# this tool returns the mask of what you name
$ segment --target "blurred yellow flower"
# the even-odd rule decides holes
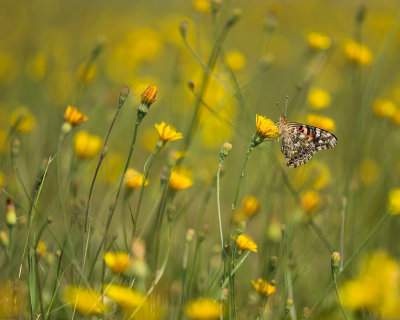
[[[255,281],[251,280],[251,282],[255,290],[261,295],[265,297],[267,297],[274,293],[276,290],[276,289],[275,285],[268,283],[266,280],[259,278],[256,283]]]
[[[124,307],[138,307],[144,302],[145,298],[141,293],[130,288],[111,284],[109,284],[104,286],[104,294],[111,299],[116,302],[119,306]]]
[[[45,258],[47,255],[47,246],[43,241],[39,241],[36,248],[36,253],[43,258]]]
[[[16,128],[17,132],[21,132],[22,133],[31,131],[35,125],[36,121],[34,117],[28,110],[26,107],[20,107],[11,113],[10,118],[10,124],[12,127],[16,126]]]
[[[211,299],[204,298],[198,299],[187,303],[185,307],[185,311],[188,317],[194,320],[216,320],[220,318],[221,308],[221,303]]]
[[[308,94],[308,102],[311,108],[315,110],[319,110],[325,108],[330,104],[331,98],[329,93],[321,88],[320,88],[315,87],[311,88]]]
[[[78,80],[87,84],[91,82],[93,80],[96,75],[97,71],[96,65],[94,64],[93,63],[88,66],[87,62],[82,62],[78,69],[77,77],[78,75]]]
[[[120,174],[123,169],[123,160],[122,155],[117,153],[109,152],[105,158],[104,157],[102,168],[103,175],[101,176],[109,183],[114,183],[116,179],[120,176]]]
[[[301,167],[293,173],[294,175],[294,183],[298,188],[305,187],[311,187],[316,190],[320,190],[326,187],[331,183],[332,179],[331,171],[327,165],[317,160],[315,160],[307,166]]]
[[[46,74],[47,66],[46,56],[45,56],[44,52],[40,52],[27,63],[26,68],[26,72],[29,77],[32,81],[38,81],[44,78],[45,74]]]
[[[125,186],[130,189],[137,189],[141,187],[142,187],[143,181],[143,175],[137,171],[131,168],[128,168],[128,169],[125,176]],[[150,182],[146,179],[144,186],[147,186],[149,183]]]
[[[335,123],[333,119],[325,116],[321,116],[316,114],[309,114],[307,117],[307,123],[313,126],[318,127],[322,129],[334,132],[336,129]]]
[[[211,6],[211,5],[209,0],[193,0],[192,3],[195,10],[199,12],[206,13],[210,12]]]
[[[397,108],[395,112],[390,118],[393,124],[398,125],[400,125],[400,110]]]
[[[400,315],[400,264],[385,252],[376,252],[364,260],[362,265],[360,274],[355,279],[346,281],[341,288],[341,300],[343,305],[354,310],[367,310],[372,313],[376,314],[385,319],[399,319]]]
[[[158,141],[159,135],[154,130],[154,128],[150,127],[152,128],[146,128],[143,133],[142,136],[141,143],[143,146],[147,151],[151,152],[153,151],[155,146]]]
[[[74,149],[77,156],[82,159],[87,159],[92,158],[97,155],[100,151],[102,147],[102,141],[100,137],[95,135],[91,135],[85,131],[79,131],[74,138]]]
[[[155,124],[156,129],[159,135],[160,140],[164,143],[179,140],[183,138],[182,133],[176,131],[175,127],[168,125],[164,122],[159,123],[161,124]]]
[[[239,51],[231,51],[226,54],[226,62],[230,69],[231,69],[234,71],[238,71],[244,68],[246,64],[246,59],[244,55]]]
[[[320,196],[318,192],[311,190],[309,190],[301,194],[300,201],[301,206],[306,213],[312,214],[316,211],[320,204],[321,200],[320,201]]]
[[[275,125],[273,121],[263,116],[257,114],[256,117],[256,122],[257,134],[262,138],[270,138],[277,137],[278,135],[279,130],[278,129]]]
[[[8,281],[0,283],[0,315],[1,319],[22,319],[23,315],[26,310],[27,294],[27,290],[23,282],[19,280],[15,281],[8,280]]]
[[[4,180],[4,175],[0,170],[0,187],[3,186]]]
[[[374,183],[377,179],[379,175],[380,167],[379,169],[379,164],[374,160],[370,158],[366,158],[361,162],[359,172],[361,181],[364,185],[368,186]]]
[[[68,105],[65,112],[64,117],[65,121],[71,125],[73,126],[77,126],[81,124],[86,121],[88,119],[86,115],[81,112],[75,107]]]
[[[169,184],[172,189],[176,191],[178,190],[182,190],[188,188],[193,185],[193,181],[191,177],[192,175],[191,171],[185,168],[180,166],[181,167],[176,167],[172,170],[169,181]]]
[[[108,311],[108,306],[103,300],[102,295],[95,291],[90,289],[76,287],[71,285],[69,285],[64,292],[64,299],[67,304],[72,308],[76,308],[80,313],[84,315],[91,314],[104,314]]]
[[[260,207],[260,203],[257,197],[249,195],[248,195],[244,197],[242,202],[241,211],[246,217],[251,217],[259,211]]]
[[[344,51],[346,56],[349,61],[356,63],[360,65],[369,65],[372,63],[373,59],[373,54],[369,48],[364,45],[353,40],[347,40],[344,47]]]
[[[250,236],[244,234],[240,234],[237,238],[237,245],[239,249],[244,250],[249,250],[254,252],[258,252],[258,246]]]
[[[116,274],[124,273],[129,267],[131,262],[130,258],[128,254],[124,252],[118,252],[114,253],[110,252],[105,252],[104,254],[104,258],[105,262],[110,269]]]
[[[400,214],[400,188],[395,188],[397,189],[393,189],[389,192],[388,201],[388,206],[390,210],[390,213],[394,215]]]
[[[393,117],[398,109],[395,103],[392,101],[388,99],[378,99],[374,101],[373,106],[373,112],[375,116],[380,117]]]
[[[307,36],[307,40],[310,47],[315,50],[325,50],[331,47],[331,38],[328,36],[324,34],[317,32],[310,32]]]
[[[17,67],[17,60],[12,53],[4,52],[0,52],[0,83],[7,84],[11,81],[13,80],[17,73],[18,68]]]

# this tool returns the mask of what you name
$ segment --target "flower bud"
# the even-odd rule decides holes
[[[232,149],[232,144],[228,143],[230,142],[225,142],[222,147],[220,153],[220,159],[223,160],[228,156]]]
[[[120,93],[119,100],[119,104],[121,107],[127,98],[129,94],[129,88],[125,86],[124,86],[121,91]]]
[[[9,237],[7,233],[8,232],[2,231],[0,231],[0,244],[4,247],[8,247],[9,243]]]
[[[158,92],[157,88],[154,86],[149,85],[142,93],[141,96],[141,102],[147,106],[148,107],[156,101],[157,92]]]
[[[11,198],[8,198],[6,208],[7,206],[6,221],[7,225],[9,228],[13,228],[15,226],[17,219],[14,205]]]
[[[335,251],[332,255],[331,258],[331,268],[333,273],[337,273],[335,272],[339,269],[341,257],[340,258],[340,253]]]
[[[189,228],[187,231],[186,236],[186,242],[190,243],[191,241],[192,243],[195,234],[195,230],[193,228]]]

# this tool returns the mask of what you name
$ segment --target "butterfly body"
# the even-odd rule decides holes
[[[281,144],[281,149],[288,167],[296,167],[309,161],[315,152],[321,150],[335,147],[337,143],[337,137],[330,132],[317,127],[299,123],[289,122],[285,116],[281,116],[279,123],[279,136],[282,141]]]

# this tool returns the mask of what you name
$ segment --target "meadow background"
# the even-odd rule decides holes
[[[1,193],[0,220],[0,317],[6,319],[327,319],[400,319],[400,271],[398,234],[400,206],[400,144],[399,9],[396,1],[373,1],[173,1],[16,1],[2,0],[0,14],[0,176]],[[256,132],[256,113],[278,122],[288,96],[288,120],[307,123],[332,131],[340,141],[333,150],[318,152],[309,162],[295,169],[286,167],[277,137],[268,138],[251,152],[239,187],[242,166],[252,137]],[[87,221],[86,216],[89,191],[101,153],[104,157],[95,182]],[[132,155],[130,148],[138,112],[149,111],[137,127],[137,138]],[[86,118],[75,111],[81,123],[72,120],[66,106],[76,107]],[[118,113],[105,150],[101,150],[117,109]],[[225,249],[221,248],[218,201]],[[138,171],[124,170],[129,156],[129,168]]]

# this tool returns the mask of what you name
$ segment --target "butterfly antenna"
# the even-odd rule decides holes
[[[289,98],[287,94],[286,98],[285,113],[285,118],[287,115],[288,101]]]

